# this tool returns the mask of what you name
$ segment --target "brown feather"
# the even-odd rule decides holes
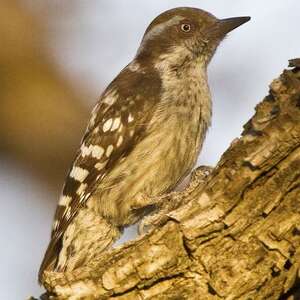
[[[78,151],[77,155],[72,165],[89,171],[88,175],[81,184],[70,176],[72,168],[70,170],[63,189],[63,195],[69,196],[73,199],[67,207],[58,205],[54,219],[58,221],[58,225],[53,229],[50,242],[41,265],[39,273],[39,280],[41,283],[44,270],[53,270],[56,266],[59,253],[62,246],[62,238],[64,233],[78,212],[80,208],[87,204],[86,202],[104,176],[117,164],[119,159],[127,156],[138,139],[142,137],[145,126],[151,118],[155,105],[158,101],[158,97],[153,97],[153,95],[159,95],[160,81],[158,74],[154,71],[145,74],[133,72],[126,67],[111,84],[101,97],[93,112],[94,120],[88,124],[87,130],[81,142],[87,147],[91,145],[98,145],[107,150],[108,145],[113,145],[113,150],[111,154],[107,159],[107,165],[101,170],[95,169],[95,164],[103,162],[105,155],[99,160],[90,156],[83,157],[82,152]],[[108,131],[104,132],[103,127],[105,122],[110,119],[114,119],[119,117],[121,118],[122,130]],[[87,188],[81,196],[76,195],[76,191],[82,183],[87,183]],[[108,105],[105,101],[112,93],[116,99],[112,105]],[[121,135],[123,142],[119,147],[116,147],[118,140]],[[70,213],[66,214],[67,209],[71,209]],[[98,127],[98,132],[93,131]],[[129,123],[130,114],[132,118]]]

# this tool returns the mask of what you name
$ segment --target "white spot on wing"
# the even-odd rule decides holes
[[[119,146],[121,145],[123,141],[123,137],[121,136],[119,136],[117,143],[117,147],[121,147]]]
[[[79,195],[80,196],[86,189],[88,185],[83,183],[79,186],[79,187],[76,192],[78,196]]]
[[[80,182],[83,182],[85,180],[89,173],[89,171],[81,168],[79,167],[74,166],[71,171],[70,173],[70,177],[71,177]]]
[[[59,201],[59,205],[61,206],[65,206],[65,207],[69,206],[69,205],[72,200],[73,199],[69,196],[66,196],[64,195],[60,197]]]
[[[104,123],[103,128],[103,132],[106,132],[110,130],[113,123],[113,121],[111,118],[109,119]]]
[[[121,123],[121,118],[119,117],[117,118],[115,118],[113,122],[113,124],[111,128],[111,131],[117,130],[119,127]]]
[[[88,147],[84,144],[82,144],[81,149],[81,153],[82,157],[89,156],[91,153],[90,147]]]
[[[105,103],[110,106],[114,104],[117,99],[117,92],[114,90],[109,92],[103,97],[102,102]]]
[[[96,145],[94,146],[90,145],[92,151],[92,155],[94,158],[101,159],[101,158],[104,153],[104,149],[100,146]]]
[[[112,153],[114,148],[113,145],[109,145],[107,148],[106,152],[106,156],[109,157],[110,157],[111,153]]]
[[[91,155],[93,155],[91,156],[98,159],[102,159],[101,158],[104,153],[104,149],[100,146],[96,145],[90,145],[87,147],[84,143],[81,147],[81,156],[84,157]]]
[[[95,168],[100,171],[106,166],[107,162],[108,161],[105,161],[101,163],[100,162],[96,164],[95,163]]]

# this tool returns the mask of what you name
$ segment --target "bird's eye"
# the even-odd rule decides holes
[[[186,23],[182,24],[181,25],[181,29],[183,32],[187,32],[186,33],[191,31],[191,25]]]

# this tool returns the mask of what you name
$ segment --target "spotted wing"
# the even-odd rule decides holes
[[[129,92],[125,93],[120,90],[110,88],[104,95],[93,110],[91,119],[79,150],[67,177],[63,190],[55,215],[51,239],[41,266],[39,275],[40,281],[42,273],[46,269],[54,269],[62,246],[62,239],[64,232],[79,210],[86,202],[96,187],[99,182],[118,162],[120,158],[127,156],[138,140],[142,138],[145,128],[152,116],[157,98],[150,95],[146,101],[141,89],[141,93],[135,93],[135,97]]]

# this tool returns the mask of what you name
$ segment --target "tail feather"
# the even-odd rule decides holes
[[[43,274],[45,270],[49,271],[53,271],[55,268],[57,264],[58,259],[58,255],[62,247],[62,238],[61,236],[56,238],[52,238],[50,243],[49,244],[45,254],[39,270],[38,277],[38,281],[41,285],[43,282]]]

